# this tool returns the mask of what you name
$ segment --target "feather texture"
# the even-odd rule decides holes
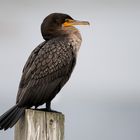
[[[73,41],[70,40],[72,39],[66,38],[62,38],[58,37],[47,42],[44,42],[37,47],[31,54],[23,70],[23,74],[21,80],[17,97],[17,102],[18,106],[23,107],[28,107],[40,105],[46,102],[50,102],[62,88],[69,78],[75,65],[76,61],[76,54],[73,50]]]

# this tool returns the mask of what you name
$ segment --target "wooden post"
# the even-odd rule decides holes
[[[42,111],[37,110],[27,109],[25,112],[25,114],[17,123],[15,127],[15,140],[64,140],[64,115],[60,113],[54,113]]]

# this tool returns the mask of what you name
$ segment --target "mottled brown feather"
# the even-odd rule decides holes
[[[17,102],[19,106],[34,106],[40,105],[46,102],[50,102],[60,90],[68,80],[75,65],[76,59],[76,55],[73,51],[73,47],[69,39],[70,38],[63,38],[63,40],[59,37],[46,42],[44,42],[37,47],[31,54],[23,70],[23,74],[21,80],[17,97]]]

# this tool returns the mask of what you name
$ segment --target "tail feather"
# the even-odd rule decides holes
[[[23,114],[25,112],[25,108],[20,108],[16,105],[14,106],[6,112],[1,116],[0,117],[0,130],[4,129],[5,130],[9,128],[13,127],[13,126],[19,119]]]
[[[11,108],[6,112],[2,115],[0,117],[0,122],[2,122],[5,117],[9,114],[11,113],[9,112],[12,112],[15,108],[16,105]]]
[[[12,119],[17,111],[17,108],[15,108],[15,109],[9,112],[9,113],[2,117],[2,121],[1,119],[0,124],[1,126],[4,125],[4,124],[10,122],[8,121],[12,121]]]
[[[12,113],[11,111],[11,114],[4,120],[3,121],[1,124],[2,125],[4,125],[5,129],[4,127],[5,130],[9,128],[11,124],[15,119],[16,121],[18,117],[17,116],[19,112],[19,114],[21,113],[17,110],[20,108],[15,109]],[[16,123],[16,122],[15,121],[15,123]]]
[[[9,126],[11,129],[19,119],[25,112],[25,108],[22,108],[18,113],[16,117],[15,119],[14,117],[14,119]],[[18,119],[17,120],[17,118],[18,118]]]

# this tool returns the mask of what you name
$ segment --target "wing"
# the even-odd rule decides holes
[[[74,52],[73,51],[73,47],[69,40],[65,40],[61,41],[63,40],[59,38],[58,39],[54,39],[42,44],[42,45],[33,51],[26,64],[23,70],[23,74],[21,80],[17,97],[17,103],[21,106],[30,106],[43,104],[45,101],[49,101],[53,99],[55,96],[63,86],[66,83],[70,76],[74,67],[76,60],[76,56]]]
[[[35,60],[35,59],[37,56],[42,47],[44,46],[46,42],[45,41],[43,42],[34,49],[28,59],[23,69],[22,76],[19,86],[19,90],[21,87],[21,89],[25,87],[28,82],[28,78],[30,78],[25,75],[29,74],[29,71],[34,68],[32,66]]]
[[[23,74],[27,73],[26,72],[27,70],[28,72],[28,70],[31,66],[35,59],[38,54],[38,53],[43,46],[46,42],[45,41],[43,42],[34,49],[28,59],[23,69]]]

